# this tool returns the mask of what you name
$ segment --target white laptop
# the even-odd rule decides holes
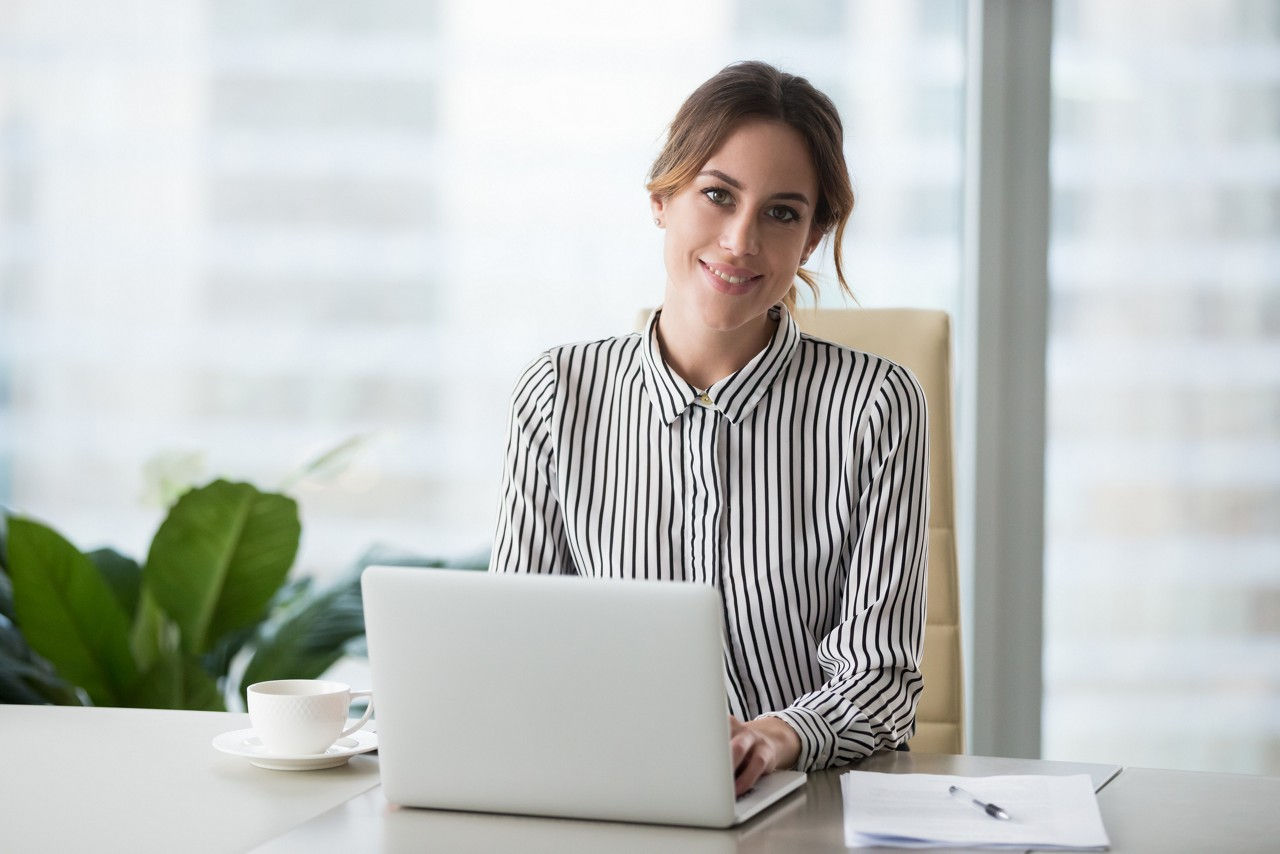
[[[404,806],[726,828],[745,820],[805,783],[804,773],[782,770],[766,776],[745,796],[735,799],[723,665],[721,602],[714,588],[692,583],[584,579],[575,577],[491,574],[477,571],[369,567],[361,578],[376,713],[382,788],[388,802]]]

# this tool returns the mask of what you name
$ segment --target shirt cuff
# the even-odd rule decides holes
[[[824,718],[815,711],[803,707],[793,706],[783,710],[765,713],[759,717],[776,717],[787,723],[797,733],[801,748],[793,769],[807,772],[828,767],[835,755],[836,735]]]

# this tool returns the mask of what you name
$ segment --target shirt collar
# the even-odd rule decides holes
[[[770,315],[778,321],[778,326],[766,347],[742,368],[719,381],[705,391],[713,406],[735,424],[745,418],[764,396],[791,359],[799,344],[800,334],[789,313],[781,304],[770,309]],[[645,385],[651,401],[663,422],[670,425],[691,406],[699,405],[700,392],[678,375],[663,359],[656,331],[661,308],[653,312],[645,328],[643,355]]]

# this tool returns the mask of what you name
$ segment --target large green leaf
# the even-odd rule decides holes
[[[222,635],[207,652],[199,657],[200,666],[215,680],[222,680],[226,678],[236,657],[244,647],[256,638],[260,624],[255,623]]]
[[[15,617],[13,603],[13,595],[11,582],[3,568],[0,568],[0,616],[12,621]]]
[[[135,659],[142,675],[127,696],[126,701],[132,707],[207,710],[226,710],[215,677],[203,670],[195,656],[184,654],[181,649],[179,628],[160,607],[149,592],[143,591],[140,597],[130,640]]]
[[[214,680],[200,667],[197,661],[177,650],[170,650],[161,654],[139,681],[135,689],[129,696],[129,705],[139,708],[182,709],[210,711],[225,711],[226,707]]]
[[[16,627],[5,618],[0,616],[0,703],[80,705],[81,701],[74,688],[59,677],[51,665],[31,650]]]
[[[86,554],[96,567],[126,614],[132,617],[136,612],[139,601],[141,582],[141,568],[136,561],[109,548],[103,548]]]
[[[304,605],[287,609],[272,632],[259,643],[241,681],[240,692],[243,699],[249,685],[259,681],[288,678],[318,678],[343,655],[348,642],[365,634],[360,582],[356,579],[329,590]]]
[[[0,615],[12,621],[14,617],[12,593],[12,587],[7,574],[7,515],[0,513]]]
[[[200,655],[214,647],[221,636],[263,619],[270,600],[283,581],[296,555],[301,529],[296,503],[286,496],[260,492],[251,485],[220,480],[185,494],[173,507],[153,539],[143,574],[143,585],[181,629],[183,650]]]
[[[55,531],[29,519],[9,518],[8,557],[16,621],[30,647],[50,662],[65,679],[83,688],[96,705],[117,705],[137,676],[129,645],[129,619],[92,562]]]
[[[214,678],[220,681],[229,675],[234,659],[247,644],[257,649],[265,632],[269,633],[268,625],[275,620],[274,616],[284,611],[296,609],[296,603],[304,599],[313,581],[309,576],[289,580],[279,588],[268,607],[267,620],[224,635],[218,641],[201,659],[201,666]]]
[[[140,594],[130,635],[130,645],[138,670],[144,674],[151,669],[156,661],[163,653],[177,650],[180,644],[178,628],[159,606],[154,597],[149,591],[143,590]]]

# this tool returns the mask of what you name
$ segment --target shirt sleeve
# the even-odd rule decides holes
[[[489,572],[574,573],[565,534],[561,509],[557,496],[554,445],[550,421],[555,392],[555,375],[550,354],[544,354],[528,367],[517,382],[512,398],[496,534]]]
[[[786,720],[799,735],[801,746],[796,768],[807,771],[844,763],[905,742],[914,732],[916,706],[923,683],[919,668],[925,623],[928,505],[928,430],[924,394],[912,375],[900,366],[893,366],[869,406],[852,462],[857,489],[855,518],[844,553],[845,576],[840,621],[819,643],[818,653],[827,681],[818,689],[799,697],[786,709],[766,714]]]

